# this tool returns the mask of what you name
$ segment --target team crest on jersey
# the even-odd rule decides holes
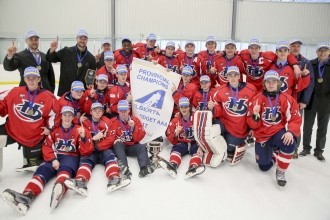
[[[224,109],[227,113],[228,114],[232,116],[236,116],[236,117],[245,115],[247,111],[247,103],[246,105],[247,99],[240,99],[236,101],[236,106],[234,100],[232,97],[229,97],[229,101],[225,102],[223,102],[223,105]]]
[[[220,71],[219,77],[224,81],[228,81],[227,76],[227,72],[228,68],[226,67],[225,66],[221,72]]]
[[[42,119],[42,113],[41,108],[45,107],[44,106],[38,103],[34,103],[32,107],[32,109],[33,111],[30,110],[29,105],[29,101],[24,99],[22,99],[22,103],[20,104],[13,105],[13,109],[15,113],[15,115],[23,121],[30,122],[34,122]]]
[[[62,152],[76,152],[76,148],[74,144],[73,145],[74,141],[73,139],[67,140],[66,144],[65,145],[65,140],[63,139],[58,138],[57,141],[56,147],[57,151]]]
[[[275,125],[275,124],[279,124],[281,120],[280,106],[279,108],[279,106],[275,108],[277,109],[276,110],[275,117],[272,116],[272,111],[270,107],[264,107],[264,112],[263,110],[262,116],[263,120],[268,124]]]
[[[258,79],[262,78],[264,74],[264,69],[263,71],[262,67],[260,67],[248,65],[246,69],[247,72],[250,77],[254,79]]]
[[[157,90],[153,92],[136,100],[135,101],[142,104],[142,106],[148,108],[152,107],[155,108],[162,109],[163,103],[164,103],[165,91],[161,90]]]
[[[122,130],[122,133],[120,137],[118,138],[123,142],[129,142],[133,140],[133,139],[132,135],[130,131],[126,131]]]
[[[192,127],[188,127],[190,128],[185,128],[183,133],[182,131],[179,135],[179,138],[182,139],[194,140],[193,129]]]
[[[283,92],[286,92],[288,89],[288,81],[287,83],[288,77],[286,76],[280,76],[280,81],[282,82],[280,90]]]

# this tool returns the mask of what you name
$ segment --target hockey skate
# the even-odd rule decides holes
[[[156,168],[155,165],[152,164],[145,167],[142,167],[139,173],[139,177],[142,178],[149,174],[150,174],[154,172]]]
[[[55,183],[55,185],[54,185],[51,197],[51,201],[50,204],[51,210],[54,210],[58,206],[60,201],[63,196],[65,191],[63,183],[57,182],[59,183]]]
[[[121,176],[125,176],[125,178],[129,178],[130,179],[132,175],[132,174],[129,169],[129,167],[123,163],[123,162],[119,160],[118,163],[119,168],[120,170]]]
[[[83,179],[77,179],[70,178],[66,179],[64,183],[68,188],[73,190],[84,196],[87,196],[87,187]]]
[[[16,168],[16,172],[25,172],[23,171],[35,172],[41,163],[43,162],[41,158],[28,158],[30,159],[24,158],[24,165],[20,168]]]
[[[197,175],[202,174],[205,170],[205,166],[203,165],[195,166],[197,165],[194,165],[190,166],[187,172],[186,171],[186,175],[185,178],[188,179]]]
[[[131,180],[132,179],[128,178],[125,176],[121,178],[118,176],[113,176],[111,177],[110,177],[108,182],[107,187],[108,192],[111,192],[119,189],[125,187],[130,184]]]
[[[161,167],[170,174],[171,177],[176,178],[177,174],[177,171],[178,165],[174,163],[170,163],[163,159],[160,159],[162,160],[158,160],[160,161],[158,162]]]
[[[33,198],[33,194],[30,192],[25,194],[19,193],[15,191],[10,189],[6,189],[1,195],[4,200],[19,213],[22,215],[25,215],[30,207]]]
[[[285,172],[283,171],[281,171],[277,169],[276,172],[276,178],[277,182],[280,187],[284,187],[286,185]]]

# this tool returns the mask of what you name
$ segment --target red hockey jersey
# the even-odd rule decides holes
[[[209,54],[207,50],[203,50],[205,51],[200,51],[198,54],[204,58],[206,67],[206,74],[210,77],[211,81],[211,88],[214,88],[215,85],[220,83],[216,80],[218,80],[218,76],[217,73],[211,73],[210,70],[212,67],[216,68],[216,61],[222,57],[222,54],[220,53]]]
[[[199,83],[199,79],[201,75],[205,75],[206,73],[206,65],[205,61],[203,57],[197,54],[194,54],[193,57],[189,57],[185,54],[187,53],[182,53],[178,55],[179,67],[188,65],[189,66],[193,69],[193,77],[191,78],[191,82],[195,84],[198,88],[200,86]]]
[[[122,100],[126,99],[128,94],[130,93],[131,89],[129,83],[127,83],[124,85],[123,86],[118,84],[114,86],[110,89],[109,97],[110,111],[114,113],[118,113],[118,111],[117,106],[119,101]]]
[[[173,118],[169,124],[168,129],[167,127],[166,135],[170,143],[174,145],[178,143],[184,142],[188,143],[192,142],[196,142],[195,141],[193,133],[193,115],[191,114],[188,121],[184,120],[181,114],[177,117]],[[179,135],[177,136],[175,136],[175,131],[177,126],[182,126],[183,128]]]
[[[179,65],[179,61],[177,57],[175,56],[169,57],[165,55],[160,55],[158,59],[158,63],[164,67],[169,69],[174,72],[178,73],[179,71],[180,66]]]
[[[241,76],[241,82],[242,80],[242,75],[244,71],[244,66],[242,61],[240,57],[236,55],[233,58],[229,59],[223,56],[216,60],[215,64],[216,70],[217,68],[218,79],[218,83],[221,85],[225,84],[228,82],[226,74],[227,74],[227,68],[230,66],[237,66],[239,69]]]
[[[99,74],[104,74],[108,76],[108,85],[114,85],[116,84],[118,80],[116,74],[112,73],[108,71],[105,65],[104,64],[101,68],[96,71],[96,76],[101,75]],[[113,68],[115,68],[114,66]]]
[[[256,93],[256,88],[252,84],[241,82],[238,87],[238,95],[235,89],[231,90],[229,83],[220,86],[219,90],[215,93],[214,97],[214,101],[215,101],[219,104],[215,106],[213,112],[213,117],[219,118],[225,127],[228,132],[232,135],[239,138],[243,138],[247,136],[249,129],[246,121],[246,117],[248,108],[248,104],[250,100]],[[235,98],[236,100],[236,108],[235,105]]]
[[[9,91],[2,101],[0,99],[0,115],[3,117],[8,116],[5,126],[8,134],[16,141],[21,144],[27,147],[35,147],[35,145],[44,139],[44,135],[41,135],[42,131],[42,127],[53,128],[55,123],[55,118],[57,110],[56,101],[57,103],[56,97],[52,93],[47,90],[42,90],[38,89],[32,106],[33,114],[29,113],[29,96],[32,103],[33,96],[33,92],[28,95],[28,91],[26,86],[21,87],[16,87]],[[6,93],[2,94],[5,95]]]
[[[209,101],[213,101],[213,97],[215,93],[217,90],[214,88],[213,88],[207,92],[202,92],[204,91],[200,89],[194,94],[192,102],[192,107],[193,105],[194,110],[208,110],[207,106]]]
[[[185,97],[189,99],[191,105],[192,103],[193,97],[196,92],[198,91],[198,87],[194,84],[193,83],[189,83],[185,86],[183,86],[183,82],[181,81],[178,87],[178,89],[174,92],[172,96],[174,100],[174,110],[173,112],[174,114],[178,112],[178,108],[179,100],[181,97]]]

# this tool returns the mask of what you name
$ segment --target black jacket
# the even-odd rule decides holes
[[[95,57],[86,49],[82,54],[82,58],[86,52],[88,54],[83,58],[82,62],[82,67],[78,68],[77,64],[78,64],[77,52],[76,51],[76,46],[71,47],[66,47],[62,49],[57,52],[50,53],[48,49],[46,57],[48,61],[56,63],[57,62],[61,62],[60,73],[59,86],[57,95],[62,96],[66,92],[70,91],[72,82],[78,80],[84,83],[85,87],[86,87],[85,79],[86,73],[88,69],[96,70],[96,66]]]
[[[23,86],[27,84],[24,81],[24,77],[23,77],[25,69],[30,66],[37,67],[37,63],[34,57],[28,49],[26,49],[16,54],[9,60],[6,55],[3,64],[3,66],[6,71],[14,71],[17,69],[19,70],[21,78],[19,86]],[[43,88],[50,91],[54,94],[55,86],[55,76],[54,71],[52,65],[48,60],[47,62],[46,56],[44,53],[40,52],[41,58],[41,68],[40,72],[41,80],[41,84],[42,88]]]
[[[318,58],[311,60],[311,62],[313,67],[314,77],[315,86],[311,98],[309,105],[307,107],[308,110],[311,110],[322,113],[330,113],[330,58],[328,61],[325,65],[324,69],[323,82],[321,83],[318,82],[319,74],[318,66],[319,62]]]

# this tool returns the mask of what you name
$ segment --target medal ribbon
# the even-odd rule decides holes
[[[278,94],[276,94],[275,106],[274,104],[274,107],[271,99],[267,94],[267,96],[270,107],[272,111],[272,116],[276,116],[276,112],[278,101]]]

